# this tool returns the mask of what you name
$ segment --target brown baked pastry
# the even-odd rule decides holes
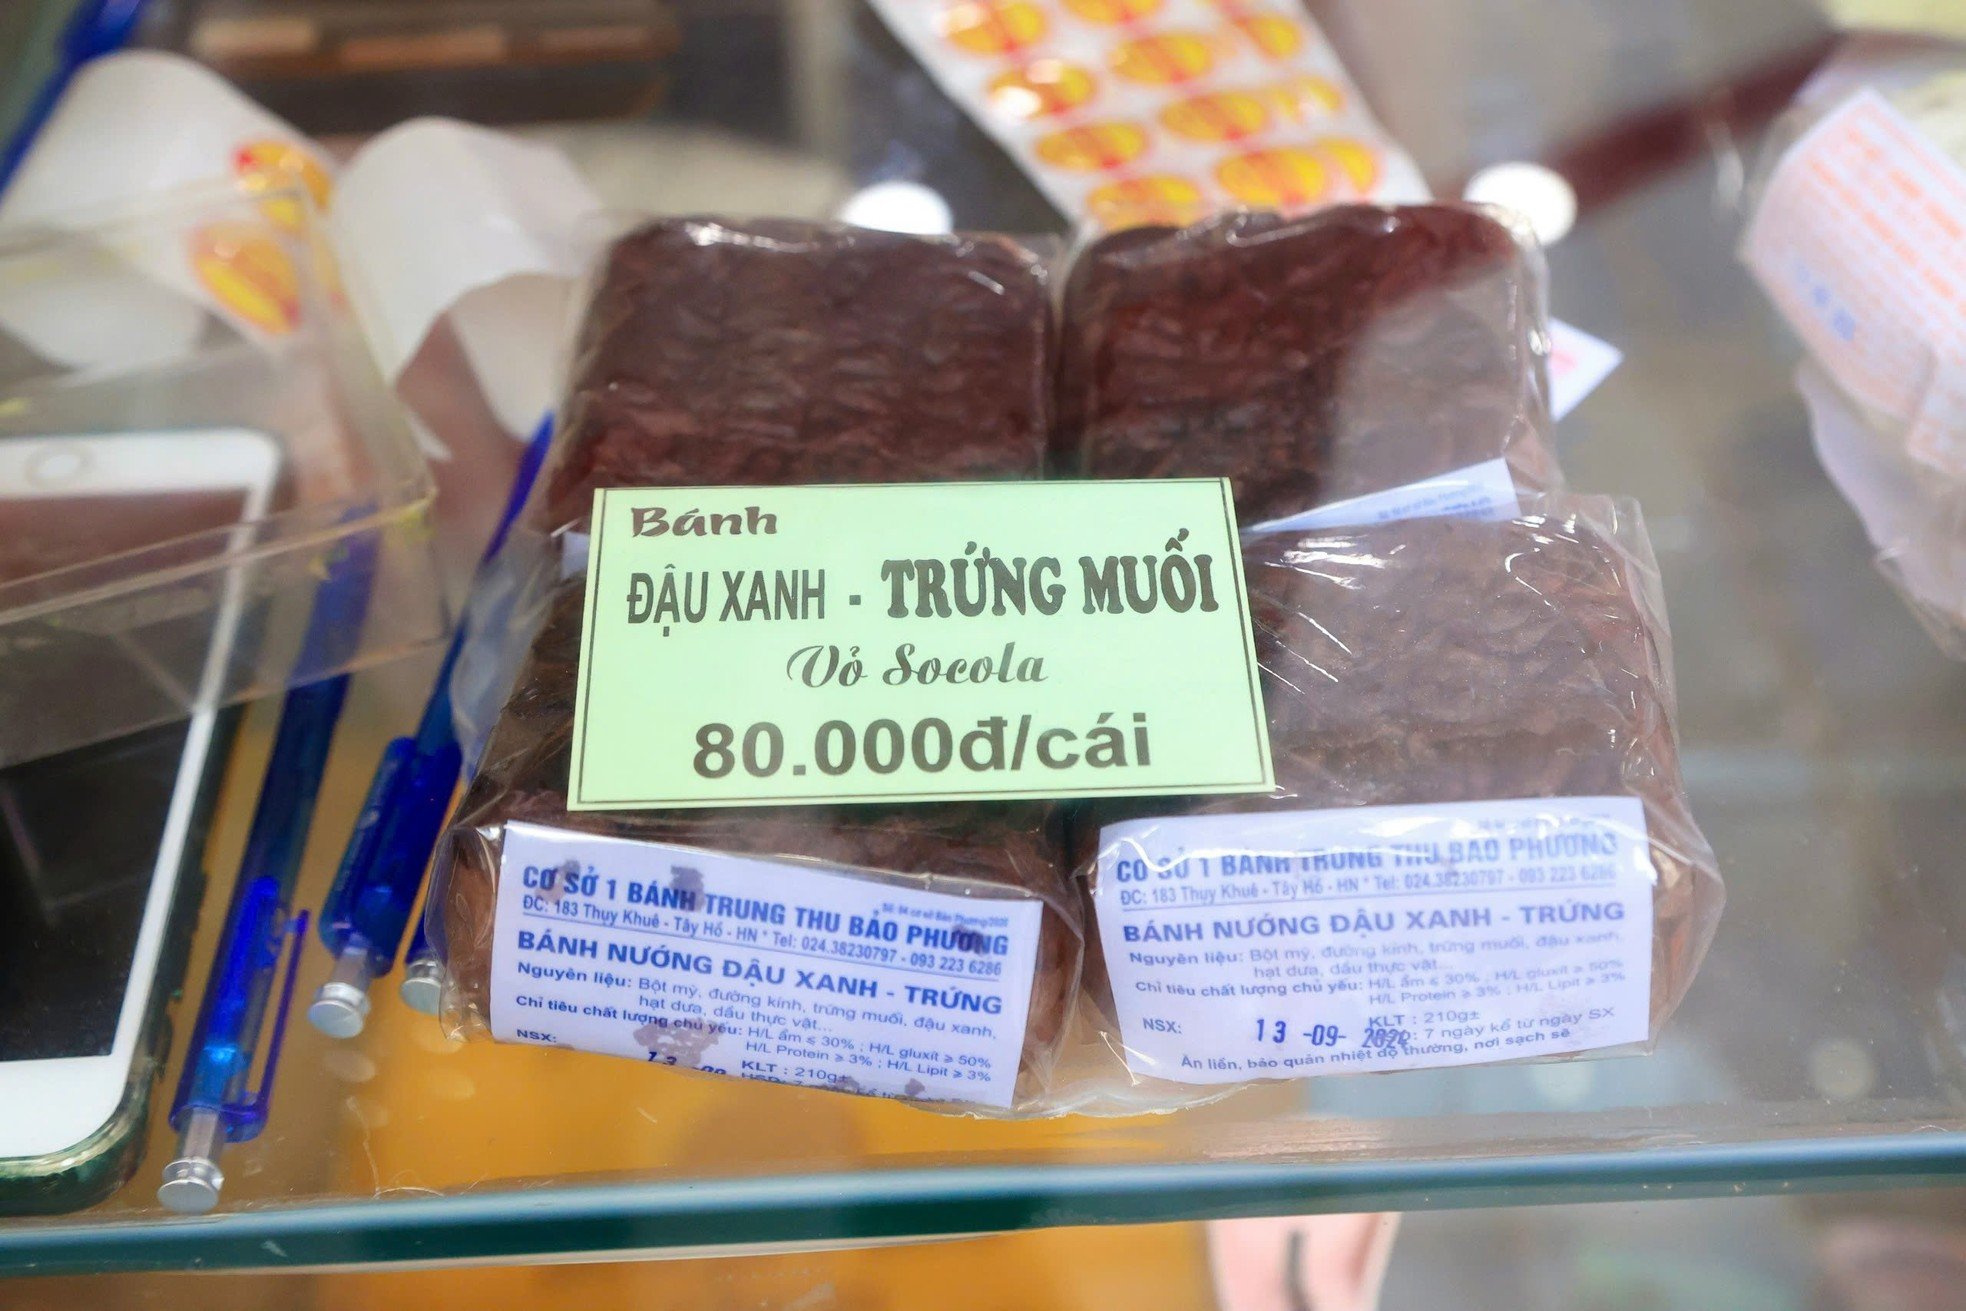
[[[1035,477],[1041,472],[1050,420],[1052,318],[1044,269],[1035,255],[1004,237],[926,238],[785,220],[674,219],[652,223],[618,240],[609,252],[577,341],[553,462],[530,518],[547,531],[585,518],[597,487],[779,485]]]
[[[1044,901],[1020,1082],[1020,1099],[1042,1081],[1063,1030],[1079,980],[1082,930],[1079,909],[1064,887],[1062,829],[1054,808],[1038,803],[819,806],[658,811],[570,812],[566,795],[582,621],[583,579],[561,584],[466,795],[453,815],[444,852],[437,929],[451,981],[453,1003],[481,1020],[488,1015],[491,941],[502,827],[508,821],[530,821],[583,832],[844,867],[948,893],[999,894],[1006,889]]]
[[[1067,286],[1061,342],[1057,465],[1092,477],[1228,476],[1235,484],[1239,517],[1246,526],[1504,456],[1523,489],[1554,487],[1560,476],[1543,437],[1548,425],[1537,279],[1509,230],[1477,209],[1429,205],[1397,208],[1338,206],[1293,219],[1261,212],[1222,215],[1186,229],[1144,228],[1108,235],[1080,255]]]
[[[1642,798],[1656,872],[1652,1011],[1655,1029],[1679,1002],[1708,944],[1722,896],[1713,856],[1690,814],[1679,769],[1664,621],[1652,592],[1651,564],[1616,536],[1617,506],[1601,498],[1567,498],[1548,513],[1502,523],[1432,518],[1312,535],[1274,534],[1245,543],[1245,569],[1278,787],[1272,795],[1100,802],[1075,825],[1075,854],[1088,872],[1097,855],[1100,825],[1124,818],[1568,796],[1632,795]]]
[[[594,489],[611,486],[822,483],[1037,477],[1042,471],[1050,384],[1050,310],[1041,266],[1028,252],[1000,238],[934,240],[781,221],[734,225],[673,219],[632,232],[613,247],[585,321],[549,479],[528,513],[535,527],[551,530],[585,521]],[[824,806],[572,813],[565,807],[585,582],[571,578],[539,603],[545,614],[440,853],[432,925],[451,977],[451,1006],[481,1020],[487,1015],[492,927],[503,824],[522,819],[592,833],[765,856],[960,894],[1029,896],[1045,903],[1017,1097],[1023,1102],[1041,1086],[1076,997],[1082,949],[1081,910],[1067,889],[1062,826],[1053,808],[1035,803]]]

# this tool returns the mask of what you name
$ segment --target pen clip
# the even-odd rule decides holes
[[[308,911],[302,910],[294,914],[283,930],[281,949],[286,955],[284,978],[281,982],[264,1061],[257,1086],[247,1098],[224,1105],[223,1112],[229,1141],[247,1141],[257,1136],[266,1122],[272,1085],[281,1053],[309,919]]]

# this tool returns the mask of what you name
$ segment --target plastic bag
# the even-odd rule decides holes
[[[431,899],[432,937],[447,962],[446,1018],[453,1030],[608,1051],[677,1066],[916,1099],[954,1109],[1007,1112],[1038,1106],[1077,992],[1082,946],[1080,907],[1065,878],[1062,826],[1051,806],[1022,803],[569,813],[565,795],[580,644],[582,571],[576,552],[555,569],[551,550],[519,612],[545,616],[479,639],[511,650],[538,626],[441,853]],[[1008,239],[926,239],[778,221],[742,225],[673,219],[627,234],[610,249],[584,321],[551,464],[526,518],[570,541],[599,487],[1038,477],[1049,412],[1051,319],[1043,265]]]
[[[1949,655],[1966,656],[1966,319],[1956,298],[1957,234],[1966,223],[1966,47],[1873,38],[1853,40],[1808,82],[1777,127],[1751,201],[1741,256],[1809,354],[1797,381],[1809,410],[1815,446],[1830,477],[1861,518],[1883,571]]]
[[[920,947],[935,955],[960,950],[961,935],[932,936],[906,922],[891,936],[823,928],[824,915],[856,914],[856,883],[970,901],[977,915],[1011,900],[1037,904],[1035,958],[1023,998],[1000,997],[1027,1006],[1011,1077],[997,1081],[1004,1099],[982,1103],[1000,1108],[1031,1105],[1041,1094],[1078,985],[1081,919],[1061,876],[1062,837],[1052,808],[1037,804],[808,807],[600,813],[567,811],[565,794],[581,624],[581,582],[563,584],[452,826],[435,898],[449,978],[446,1014],[453,1027],[511,1037],[514,1025],[544,1032],[556,1015],[501,1021],[493,995],[495,920],[507,911],[498,880],[521,876],[505,851],[510,824],[550,826],[550,859],[520,862],[538,869],[594,859],[572,835],[591,834],[661,845],[660,856],[700,877],[670,898],[641,893],[651,933],[682,932],[669,956],[689,955],[689,963],[597,951],[594,959],[702,984],[707,997],[678,996],[672,987],[642,1015],[608,1016],[607,1033],[563,1031],[554,1039],[699,1068],[720,1060],[748,1061],[755,1076],[952,1101],[948,1083],[905,1071],[883,1084],[878,1072],[847,1064],[831,1070],[819,1049],[786,1062],[777,1028],[760,1048],[756,1025],[725,1026],[721,1036],[695,1027],[721,986],[758,996],[770,978],[746,978],[753,958],[766,970],[838,952],[845,978],[866,978],[861,962],[910,962]],[[920,1009],[943,1004],[903,995],[902,1005],[882,989],[875,1008],[905,1014],[903,1021],[877,1024],[838,1016],[828,1035],[899,1049]],[[738,892],[721,891],[717,854],[771,857]],[[739,933],[746,920],[793,932],[798,943],[783,951]],[[740,911],[710,899],[743,897],[757,885],[768,889],[751,897],[789,910]],[[633,857],[617,849],[600,857],[603,875],[629,880]],[[708,926],[728,922],[734,932],[721,943],[708,936]],[[800,1014],[774,1003],[774,1025]],[[1009,943],[997,956],[1017,956]]]
[[[1088,964],[1089,992],[1113,1022],[1111,1041],[1136,1079],[1201,1084],[1556,1055],[1650,1040],[1679,1003],[1712,937],[1724,896],[1711,852],[1690,815],[1678,766],[1666,628],[1649,549],[1633,509],[1596,497],[1555,499],[1542,513],[1499,523],[1442,518],[1247,539],[1244,556],[1278,785],[1273,795],[1098,803],[1074,818],[1074,844],[1097,930]]]
[[[685,218],[650,224],[614,243],[607,255],[577,344],[546,494],[536,500],[533,522],[551,531],[584,519],[596,487],[831,483],[1038,477],[1049,426],[1053,329],[1046,269],[1037,256],[1005,237],[928,238],[783,220],[734,223]]]
[[[1344,206],[1289,220],[1267,213],[1230,213],[1186,229],[1142,228],[1107,236],[1081,253],[1068,282],[1062,343],[1059,464],[1094,477],[1229,476],[1235,483],[1239,516],[1246,529],[1320,506],[1463,470],[1472,478],[1499,460],[1497,513],[1514,513],[1512,486],[1541,491],[1561,481],[1550,449],[1540,264],[1509,229],[1476,208],[1431,205],[1399,208]]]
[[[1874,563],[1898,591],[1944,653],[1966,661],[1966,481],[1942,477],[1910,456],[1888,428],[1875,424],[1817,367],[1806,363],[1797,370],[1796,385],[1808,408],[1814,447],[1825,471],[1862,521],[1875,550]]]

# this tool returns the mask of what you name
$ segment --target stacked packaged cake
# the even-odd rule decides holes
[[[1251,1080],[1569,1055],[1649,1044],[1685,992],[1719,917],[1721,885],[1679,779],[1669,645],[1653,562],[1633,506],[1568,492],[1550,446],[1539,260],[1504,223],[1473,208],[1339,206],[1302,218],[1236,212],[1183,229],[1137,228],[1093,241],[1061,275],[1009,238],[917,238],[789,221],[662,220],[620,237],[596,271],[550,463],[526,515],[534,575],[514,623],[474,639],[516,674],[441,858],[429,916],[450,968],[450,1022],[503,1039],[586,1047],[685,1068],[909,1098],[944,1110],[1017,1114],[1178,1104]],[[1273,787],[1201,794],[883,800],[607,809],[568,801],[583,666],[587,542],[599,490],[1042,480],[1226,479],[1242,534],[1241,579]],[[606,949],[551,927],[600,886],[643,937]],[[666,647],[652,645],[645,673],[680,705],[701,689],[663,685]],[[860,960],[864,975],[813,968]]]

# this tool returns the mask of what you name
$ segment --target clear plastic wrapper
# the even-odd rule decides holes
[[[1910,456],[1888,427],[1877,425],[1817,367],[1806,363],[1797,370],[1796,384],[1808,408],[1814,447],[1829,477],[1862,521],[1875,551],[1875,565],[1898,591],[1940,648],[1952,658],[1966,660],[1966,482],[1939,475]]]
[[[1966,224],[1966,46],[1866,35],[1848,43],[1810,79],[1774,130],[1750,199],[1741,256],[1809,355],[1797,377],[1823,467],[1863,522],[1881,569],[1949,655],[1966,655],[1966,320],[1954,290],[1959,229]]]
[[[1006,899],[1040,903],[1034,963],[1010,1096],[995,1109],[1032,1106],[1042,1096],[1076,990],[1082,947],[1079,909],[1064,891],[1061,832],[1051,807],[1029,803],[814,807],[635,812],[568,812],[565,794],[581,622],[581,586],[577,579],[562,586],[489,742],[479,771],[454,820],[433,904],[449,974],[451,1024],[475,1031],[492,1021],[494,925],[498,880],[518,873],[501,863],[506,827],[516,821],[661,845],[697,866],[711,853],[768,857],[789,898],[825,911],[832,903],[812,896],[815,881],[857,880],[975,901],[979,910]],[[731,1034],[712,1050],[679,1048],[670,1025],[643,1032],[651,1060],[683,1053],[677,1064],[707,1064],[745,1046]],[[842,1070],[837,1080],[793,1075],[774,1041],[761,1051],[769,1076],[858,1090],[905,1091],[906,1077],[886,1088]],[[671,918],[689,922],[693,908],[683,904]],[[796,928],[804,917],[794,914],[776,925]],[[721,956],[710,978],[726,977]],[[624,1022],[624,1031],[643,1031],[643,1024]],[[867,1041],[885,1041],[874,1029]]]
[[[1561,479],[1550,449],[1540,260],[1510,229],[1482,210],[1463,206],[1393,207],[1339,206],[1294,219],[1257,211],[1225,214],[1185,229],[1141,228],[1104,237],[1081,252],[1067,285],[1061,352],[1059,467],[1095,477],[1229,476],[1245,528],[1280,520],[1318,506],[1504,460],[1509,481],[1526,490],[1547,490]]]
[[[411,652],[442,635],[446,612],[423,518],[432,494],[429,472],[350,315],[309,194],[293,186],[269,186],[250,193],[228,186],[190,187],[112,211],[17,223],[0,240],[0,726],[0,766],[64,751]],[[375,553],[368,621],[333,653],[297,653],[302,628],[328,560],[354,546]]]
[[[735,223],[683,218],[651,224],[616,241],[607,253],[577,342],[552,463],[528,517],[548,532],[585,519],[594,489],[605,486],[800,484],[1035,477],[1041,472],[1049,421],[1053,335],[1046,270],[1038,257],[1010,240],[993,236],[928,238],[784,220]]]
[[[121,593],[15,624],[18,553],[0,549],[0,705],[25,688],[0,757],[123,731],[121,725],[174,717],[205,701],[190,679],[197,644],[225,645],[233,627],[220,604],[194,603],[195,589],[220,599],[230,581],[242,595],[234,660],[207,684],[214,697],[253,697],[281,687],[295,647],[264,624],[251,592],[303,617],[323,559],[292,544],[319,529],[302,520],[309,509],[382,524],[380,597],[360,659],[385,657],[444,630],[444,614],[415,597],[398,561],[412,550],[432,556],[432,602],[461,591],[518,455],[508,435],[530,435],[559,392],[560,352],[538,349],[566,321],[571,284],[591,260],[598,199],[557,151],[456,122],[424,118],[377,136],[342,162],[193,60],[145,49],[92,58],[66,86],[0,199],[0,331],[0,378],[13,418],[0,462],[0,528],[16,528],[22,477],[127,446],[113,527],[46,492],[105,491],[102,469],[64,489],[42,484],[28,513],[45,544],[49,519],[101,540],[89,578],[50,581],[68,591]],[[285,487],[232,515],[212,494],[191,502],[183,492],[240,476],[242,443],[262,444]],[[89,694],[68,707],[12,655],[63,630],[52,669],[94,666],[108,675],[76,680]],[[163,419],[175,440],[108,443]],[[124,545],[154,545],[149,563],[106,564]],[[301,680],[333,672],[316,661],[292,671]],[[219,549],[210,530],[232,528],[232,551]],[[335,251],[335,267],[313,258],[323,241]],[[161,575],[201,556],[196,574]],[[98,648],[77,660],[80,631]],[[132,533],[142,519],[168,531]]]
[[[1040,1106],[1061,1036],[1072,1016],[1083,949],[1080,906],[1067,885],[1062,827],[1052,807],[1030,803],[569,812],[565,795],[582,622],[580,555],[538,546],[576,541],[597,487],[1036,478],[1042,471],[1049,414],[1051,310],[1042,262],[1005,238],[922,239],[785,221],[732,224],[693,219],[656,222],[621,237],[605,255],[578,339],[554,453],[526,515],[544,563],[519,587],[511,620],[475,641],[477,666],[523,658],[439,857],[429,927],[448,968],[446,1016],[454,1030],[612,1051],[666,1064],[911,1098],[950,1109],[1010,1113]],[[524,1007],[509,984],[546,960],[555,940],[514,951],[516,919],[562,913],[570,886],[548,873],[568,851],[573,867],[629,880],[628,867],[654,860],[665,873],[642,882],[624,922],[652,935],[639,943],[609,943],[604,966],[638,964],[658,985],[598,1027],[557,1027],[551,1010]],[[870,965],[955,970],[964,979],[871,977]],[[742,1010],[726,1013],[675,985],[744,994]],[[848,992],[789,1001],[792,986],[824,988],[830,972]],[[513,879],[550,883],[528,899]],[[622,846],[583,846],[586,837],[629,840]],[[817,1027],[786,1030],[788,1012]],[[575,882],[575,898],[603,896]]]
[[[1724,897],[1712,853],[1691,817],[1678,767],[1667,634],[1649,549],[1632,508],[1601,498],[1554,497],[1542,513],[1496,523],[1444,518],[1249,538],[1244,556],[1278,785],[1273,795],[1098,803],[1074,818],[1074,849],[1095,909],[1088,991],[1112,1021],[1111,1040],[1137,1081],[1221,1085],[1251,1079],[1557,1055],[1650,1041],[1683,997],[1713,933]]]

